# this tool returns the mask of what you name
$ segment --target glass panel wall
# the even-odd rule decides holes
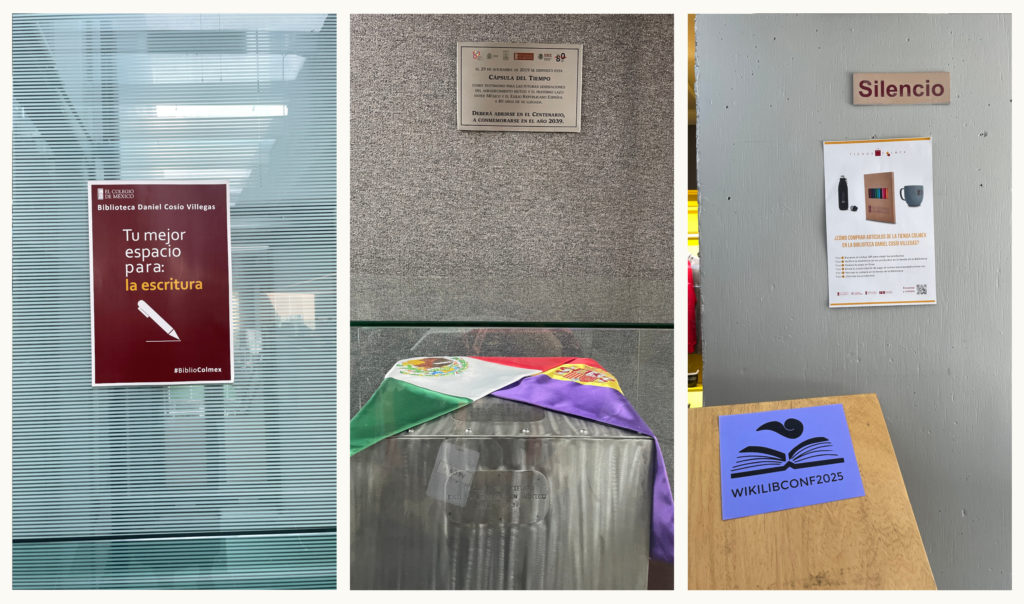
[[[336,350],[336,18],[332,15],[15,15],[13,19],[13,294],[13,523],[15,588],[208,587],[331,587],[335,586]],[[230,182],[235,378],[234,384],[91,388],[88,228],[86,180],[135,180],[226,180]]]

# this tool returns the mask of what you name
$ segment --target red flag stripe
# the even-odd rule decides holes
[[[546,371],[567,363],[578,361],[572,357],[468,357],[480,360],[504,365],[528,369],[533,369],[542,372]]]
[[[606,370],[595,360],[590,358],[574,358],[569,362],[575,364],[581,364],[586,365],[590,367],[604,371]]]

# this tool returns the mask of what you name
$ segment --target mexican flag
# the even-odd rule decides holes
[[[504,357],[499,359],[479,357],[421,357],[398,361],[387,374],[382,383],[368,401],[352,419],[350,425],[350,454],[354,454],[384,439],[451,412],[506,386],[558,364],[564,359],[533,358],[523,359]]]
[[[641,433],[654,439],[656,453],[654,462],[652,523],[650,545],[652,558],[668,562],[673,562],[674,514],[673,501],[661,450],[653,433],[622,393],[617,380],[592,359],[559,357],[420,357],[398,361],[386,375],[382,384],[350,422],[352,455],[389,437],[456,410],[488,395],[524,403]]]

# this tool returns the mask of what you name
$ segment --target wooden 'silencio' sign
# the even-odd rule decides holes
[[[949,72],[919,72],[915,73],[853,73],[853,105],[929,104],[950,104],[950,76]]]

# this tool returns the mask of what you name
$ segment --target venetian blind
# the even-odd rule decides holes
[[[15,587],[333,587],[335,582],[336,352],[336,23],[334,15],[13,15],[13,522]],[[234,384],[92,388],[86,180],[226,180],[230,181],[235,375]]]

